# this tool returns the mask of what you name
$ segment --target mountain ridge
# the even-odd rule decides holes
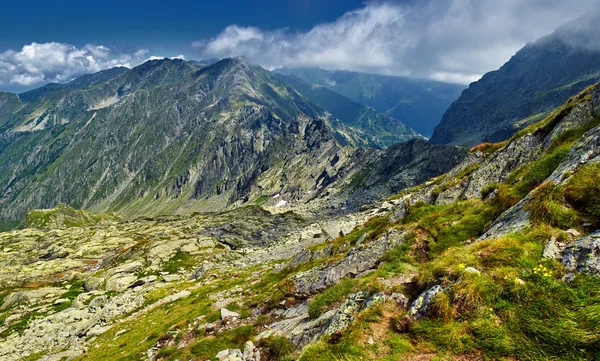
[[[117,211],[128,216],[168,214],[223,209],[243,199],[253,200],[266,193],[286,192],[287,201],[309,198],[308,191],[326,186],[343,169],[355,169],[351,162],[362,162],[380,153],[356,151],[346,146],[372,142],[361,132],[346,125],[327,114],[323,109],[309,102],[290,86],[276,79],[266,70],[237,58],[226,59],[209,66],[199,68],[183,60],[175,59],[152,60],[128,71],[119,69],[84,78],[62,86],[52,85],[26,96],[32,102],[26,102],[2,124],[0,143],[0,189],[1,219],[14,222],[31,208],[50,208],[61,202],[77,208],[91,209],[98,212]],[[294,173],[290,167],[281,174],[274,172],[268,186],[255,190],[258,194],[248,194],[257,178],[268,170],[301,162],[312,165],[295,178],[283,177],[285,183],[278,179],[287,172]]]
[[[518,130],[544,117],[546,113],[600,79],[600,47],[590,48],[572,45],[572,39],[583,39],[594,33],[586,26],[584,33],[577,29],[577,21],[567,24],[553,33],[525,46],[498,70],[487,73],[479,81],[472,83],[450,107],[443,117],[431,138],[431,143],[473,146],[482,142],[495,142],[507,139]],[[592,14],[593,19],[600,20],[600,15]]]

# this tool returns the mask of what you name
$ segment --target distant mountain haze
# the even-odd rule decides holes
[[[289,76],[293,75],[307,83],[319,85],[344,96],[354,101],[368,106],[407,125],[426,137],[430,137],[445,111],[460,95],[465,86],[457,84],[446,83],[430,80],[342,71],[329,71],[318,68],[281,68],[274,70],[275,73]]]
[[[588,86],[600,80],[600,43],[598,35],[600,31],[600,14],[591,13],[571,23],[564,25],[553,33],[525,46],[498,70],[487,73],[479,81],[472,83],[450,107],[435,130],[430,140],[433,143],[472,146],[482,142],[495,142],[507,139],[518,130],[542,118],[545,114]]]

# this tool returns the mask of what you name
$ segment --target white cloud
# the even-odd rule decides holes
[[[50,82],[64,82],[86,73],[93,73],[101,70],[118,66],[130,67],[140,63],[149,51],[145,49],[139,50],[132,54],[119,52],[101,45],[93,45],[89,44],[81,48],[66,43],[49,42],[51,43],[33,43],[26,45],[19,51],[10,50],[0,53],[0,86],[23,86],[27,87]]]
[[[287,29],[271,30],[235,25],[230,25],[213,39],[201,39],[190,44],[205,57],[229,57],[242,55],[266,68],[308,66],[317,66],[330,69],[345,69],[387,74],[417,76],[452,82],[468,83],[479,78],[483,73],[498,68],[525,44],[551,32],[563,23],[598,5],[598,0],[425,0],[406,5],[390,2],[372,2],[359,9],[348,12],[333,22],[320,24],[305,32],[294,32]]]
[[[181,54],[176,56],[168,58],[169,57],[159,56],[150,56],[150,57],[145,60],[147,61],[157,60],[168,59],[176,59],[185,60],[185,56]]]

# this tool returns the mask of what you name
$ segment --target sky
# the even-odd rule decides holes
[[[600,0],[397,0],[382,1],[324,0],[182,1],[172,2],[145,0],[88,2],[68,0],[56,1],[7,1],[2,7],[2,20],[0,24],[0,91],[21,91],[37,87],[49,82],[67,82],[80,75],[116,66],[132,67],[154,57],[178,57],[188,59],[222,58],[241,55],[266,68],[310,66],[425,78],[464,84],[477,80],[486,72],[498,68],[525,44],[551,32],[560,25],[598,7]]]

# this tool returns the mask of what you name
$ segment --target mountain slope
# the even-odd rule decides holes
[[[320,106],[346,125],[362,132],[377,148],[384,148],[400,142],[420,137],[415,131],[397,120],[379,113],[372,108],[363,105],[355,102],[320,85],[312,85],[295,76],[288,76],[277,74],[279,79],[291,85],[307,99],[311,102]]]
[[[10,225],[21,219],[29,209],[50,208],[61,202],[78,209],[90,209],[101,212],[114,211],[127,216],[185,213],[203,210],[219,210],[246,199],[254,199],[252,184],[269,169],[272,178],[260,189],[255,190],[259,195],[285,193],[287,200],[307,198],[312,191],[325,186],[343,169],[354,169],[354,162],[365,163],[366,158],[356,157],[356,149],[344,145],[375,144],[356,128],[347,126],[304,98],[290,86],[278,80],[268,71],[237,58],[223,60],[212,65],[200,68],[182,60],[153,60],[130,70],[116,69],[85,77],[65,85],[50,85],[23,95],[27,101],[10,96],[9,117],[0,122],[0,219]],[[378,156],[376,151],[360,151],[365,157]]]
[[[297,77],[308,83],[322,86],[357,102],[369,106],[382,113],[399,121],[427,137],[431,136],[433,130],[450,104],[458,98],[465,86],[428,80],[341,71],[332,72],[317,68],[282,68],[274,71],[279,74]]]
[[[431,143],[473,146],[484,141],[500,141],[508,138],[519,129],[543,117],[546,112],[560,105],[572,96],[600,79],[600,46],[592,42],[599,29],[600,15],[592,15],[561,27],[554,33],[526,46],[520,50],[504,65],[499,69],[483,76],[481,80],[471,84],[448,110],[431,138]]]

